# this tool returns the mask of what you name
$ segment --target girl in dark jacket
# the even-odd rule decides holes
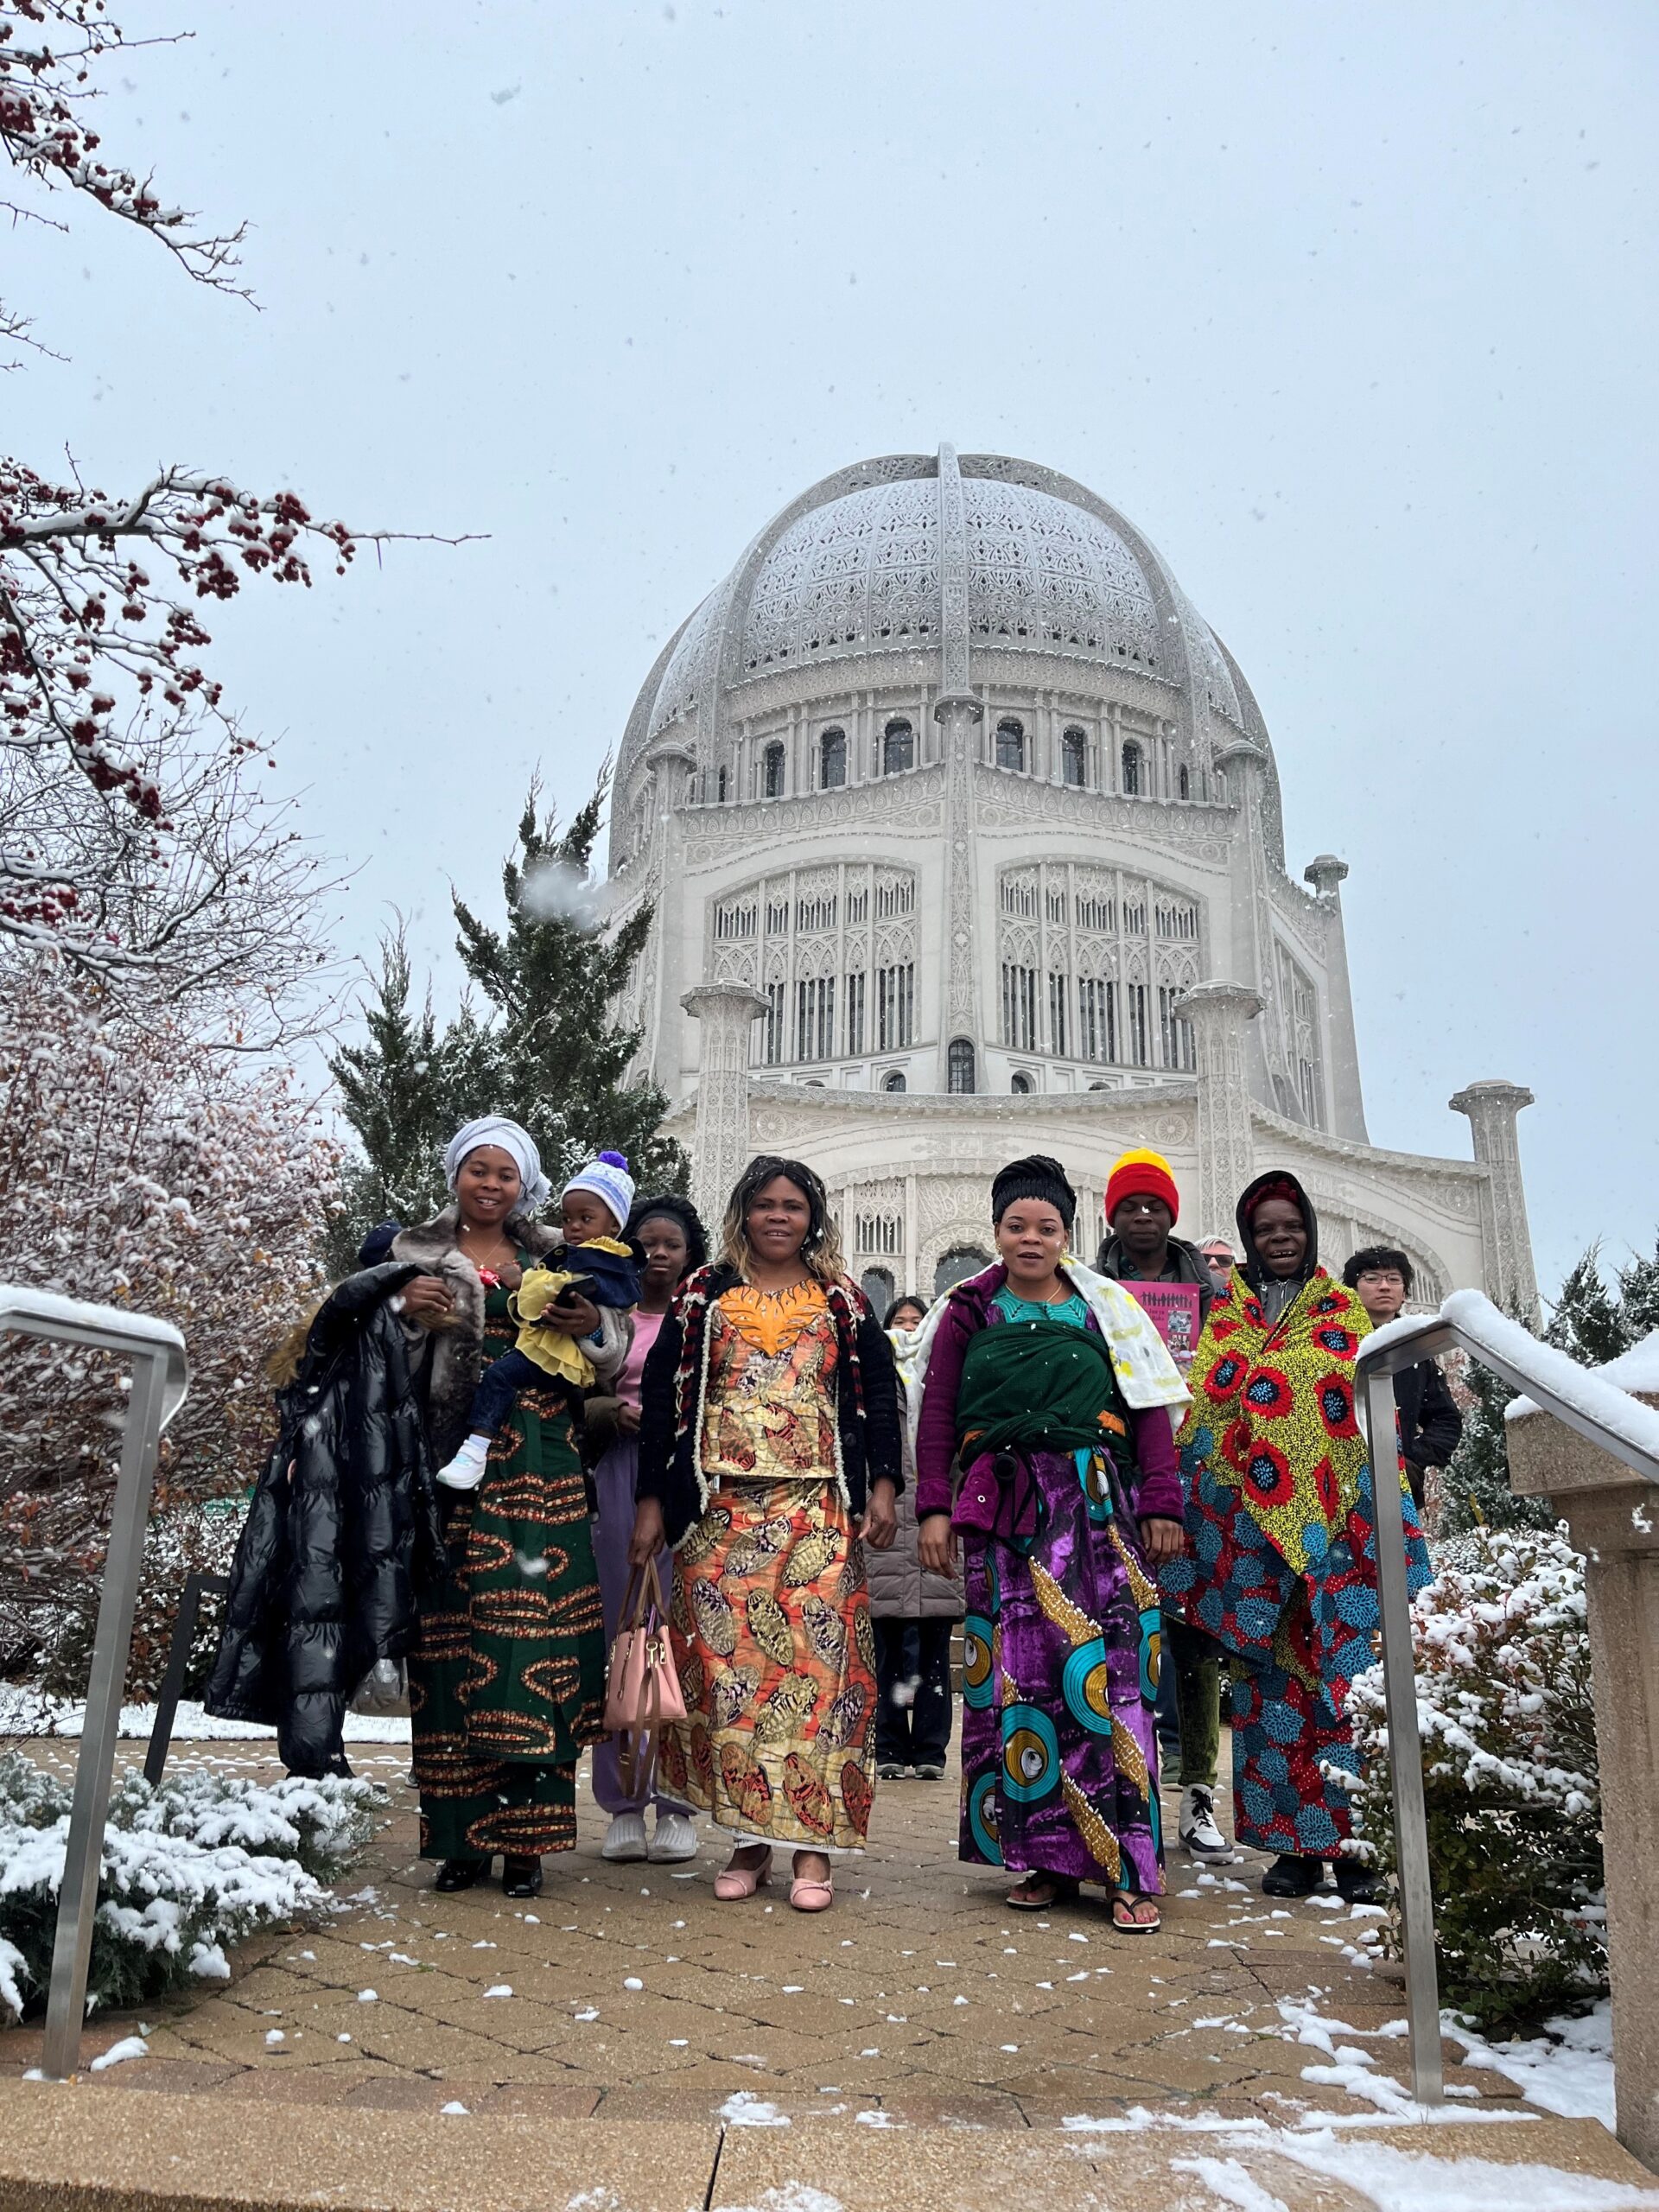
[[[637,1515],[630,1560],[643,1567],[667,1540],[677,1552],[670,1630],[688,1718],[665,1730],[658,1755],[664,1785],[731,1832],[736,1848],[715,1886],[721,1899],[748,1898],[769,1877],[773,1844],[793,1846],[792,1905],[819,1911],[833,1902],[829,1853],[862,1849],[873,1792],[875,1682],[862,1540],[880,1548],[892,1542],[900,1463],[896,1384],[888,1341],[846,1274],[821,1179],[801,1163],[765,1155],[750,1163],[726,1211],[720,1262],[690,1275],[677,1291],[643,1373]]]

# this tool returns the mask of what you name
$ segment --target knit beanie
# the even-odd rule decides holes
[[[1140,1196],[1161,1199],[1169,1209],[1172,1224],[1179,1218],[1179,1194],[1172,1170],[1165,1159],[1153,1150],[1140,1148],[1125,1151],[1112,1166],[1105,1193],[1104,1215],[1109,1230],[1118,1206],[1128,1198]]]
[[[1059,1211],[1069,1234],[1075,1220],[1076,1194],[1059,1161],[1047,1155],[1028,1155],[1011,1162],[1000,1170],[993,1181],[991,1212],[994,1224],[999,1222],[1010,1206],[1022,1199],[1042,1199],[1052,1205]]]
[[[581,1189],[597,1196],[613,1214],[619,1236],[628,1220],[635,1197],[635,1185],[624,1154],[607,1150],[590,1161],[565,1184],[563,1196]]]

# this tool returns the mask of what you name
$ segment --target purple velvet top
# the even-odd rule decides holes
[[[1007,1268],[999,1263],[956,1287],[934,1337],[918,1427],[916,1509],[918,1518],[952,1511],[952,1478],[957,1447],[957,1402],[969,1341],[981,1328],[994,1325],[993,1300],[1007,1281]],[[1167,1408],[1129,1409],[1139,1478],[1133,1503],[1138,1518],[1183,1519],[1182,1485]]]

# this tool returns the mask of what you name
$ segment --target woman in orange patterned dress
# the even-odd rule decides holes
[[[721,1262],[684,1279],[658,1334],[644,1372],[633,1563],[654,1558],[665,1538],[677,1552],[670,1629],[688,1718],[664,1731],[660,1753],[664,1785],[731,1832],[735,1849],[714,1886],[721,1899],[747,1898],[769,1878],[774,1844],[793,1847],[792,1905],[817,1911],[832,1903],[830,1855],[863,1848],[872,1801],[876,1685],[862,1544],[891,1545],[902,1471],[896,1377],[887,1338],[845,1271],[821,1180],[804,1164],[765,1155],[750,1163],[727,1209]]]

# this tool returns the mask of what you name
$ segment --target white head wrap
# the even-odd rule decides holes
[[[481,1147],[493,1146],[507,1152],[518,1168],[522,1186],[520,1197],[511,1210],[513,1216],[531,1217],[541,1210],[550,1196],[550,1185],[543,1172],[537,1146],[525,1129],[510,1118],[491,1115],[471,1121],[456,1132],[445,1148],[443,1161],[448,1188],[454,1193],[459,1170],[467,1155]]]

